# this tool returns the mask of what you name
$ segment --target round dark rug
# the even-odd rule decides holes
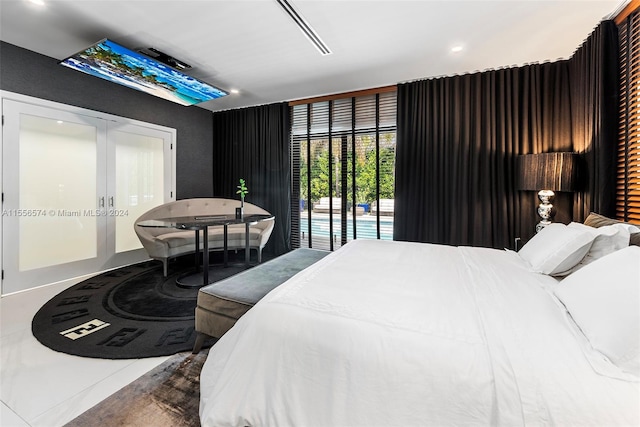
[[[192,264],[183,262],[181,268],[172,267],[173,273],[164,279],[161,266],[157,261],[148,261],[100,274],[71,287],[49,300],[36,314],[32,323],[32,334],[44,345],[54,350],[79,356],[112,359],[123,359],[165,356],[192,349],[197,334],[194,329],[194,317],[198,288],[187,289],[176,286],[176,277],[194,268]],[[218,281],[242,271],[247,268],[242,264],[227,267],[217,266],[210,270],[210,281]],[[211,346],[216,339],[209,339],[204,346]]]

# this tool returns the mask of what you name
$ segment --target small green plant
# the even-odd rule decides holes
[[[238,190],[237,192],[236,190],[236,194],[240,194],[241,202],[243,206],[244,203],[244,199],[246,194],[248,194],[248,188],[246,187],[246,183],[244,179],[240,178],[242,179],[239,179],[240,185],[237,186]]]

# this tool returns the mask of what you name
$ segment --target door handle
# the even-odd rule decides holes
[[[110,197],[109,198],[109,207],[113,208],[114,206],[114,197],[112,196]]]
[[[105,197],[100,197],[99,200],[99,206],[100,208],[104,208],[105,206]]]

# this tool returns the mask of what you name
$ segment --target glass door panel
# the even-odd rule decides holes
[[[83,272],[93,271],[105,254],[104,219],[98,214],[106,187],[105,171],[97,159],[105,153],[106,124],[104,120],[14,101],[3,100],[5,123],[3,130],[3,187],[5,199],[3,206],[3,294],[60,280],[66,277],[70,268]]]
[[[137,218],[149,210],[163,203],[170,198],[171,180],[170,152],[171,140],[171,134],[163,131],[132,125],[110,125],[109,132],[109,139],[115,171],[109,192],[110,196],[107,211],[110,221],[115,222],[115,254],[143,248],[134,231],[134,224]]]
[[[379,177],[380,199],[380,218],[379,222],[380,234],[380,239],[385,240],[393,240],[394,203],[395,175],[395,164],[396,136],[395,132],[386,132],[380,134],[379,147]]]
[[[343,198],[348,195],[343,194],[342,181],[342,137],[333,137],[331,141],[331,155],[329,168],[331,168],[331,191],[333,206],[332,205],[331,215],[333,242],[333,248],[334,250],[340,247],[342,243],[342,235],[343,215],[346,219],[346,213],[350,207],[346,199],[344,201],[348,209],[343,210]]]
[[[332,208],[336,205],[331,206],[329,196],[329,170],[330,166],[329,157],[329,143],[327,139],[317,139],[310,141],[310,150],[311,156],[308,161],[308,166],[310,170],[311,179],[309,184],[310,190],[309,196],[311,212],[311,227],[312,247],[325,250],[329,250],[331,246],[330,239],[334,238],[332,227],[329,220]],[[307,226],[306,220],[301,218],[301,227],[304,231]]]
[[[20,118],[19,153],[19,184],[18,211],[33,214],[17,216],[19,235],[19,270],[24,271],[97,257],[97,217],[94,213],[97,197],[96,185],[97,131],[96,126],[23,114]],[[60,241],[66,241],[65,245],[60,245]]]

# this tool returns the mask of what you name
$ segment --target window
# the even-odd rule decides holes
[[[620,53],[620,125],[618,159],[617,188],[617,200],[616,207],[618,219],[635,223],[640,223],[640,13],[636,10],[624,17],[619,16],[616,20],[619,29]]]
[[[332,250],[355,238],[392,239],[396,129],[396,89],[384,88],[377,92],[292,105],[292,247],[309,247]]]

